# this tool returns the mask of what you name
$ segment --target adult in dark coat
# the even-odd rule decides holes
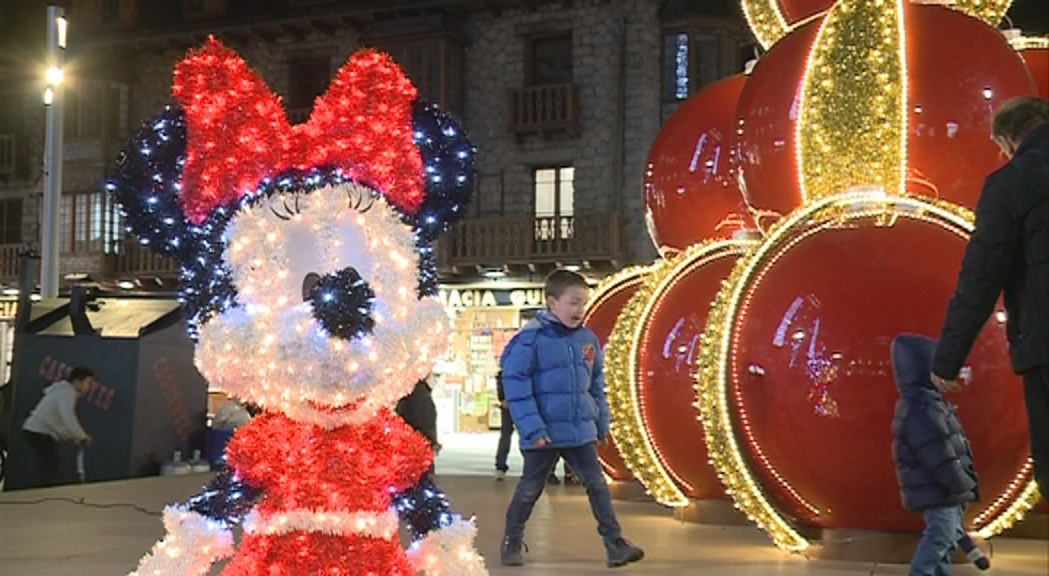
[[[1049,102],[1041,98],[1025,97],[1009,101],[996,113],[993,124],[993,137],[1010,161],[986,179],[976,211],[976,228],[967,247],[955,293],[950,302],[932,367],[932,380],[941,391],[954,391],[960,388],[957,377],[982,327],[990,316],[999,297],[1003,292],[1007,316],[1007,330],[1014,371],[1023,375],[1036,480],[1044,499],[1049,496]]]
[[[916,335],[901,335],[892,342],[892,359],[895,381],[900,393],[892,427],[894,439],[893,454],[904,507],[922,512],[926,527],[911,563],[910,575],[915,576],[949,574],[952,557],[960,541],[968,539],[963,527],[964,506],[978,499],[978,486],[971,450],[953,406],[949,406],[929,376],[936,341]]]
[[[398,415],[415,430],[427,438],[436,453],[441,448],[437,440],[437,416],[436,407],[432,397],[432,391],[427,380],[423,379],[417,382],[416,386],[410,394],[402,398],[397,404],[395,410]]]

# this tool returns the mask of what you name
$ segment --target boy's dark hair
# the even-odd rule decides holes
[[[95,375],[92,369],[82,366],[78,366],[71,370],[67,379],[70,383],[89,378],[94,377]]]
[[[1038,127],[1049,122],[1049,101],[1036,97],[1018,97],[1009,100],[1000,107],[994,116],[992,133],[995,138],[1003,137],[1008,138],[1018,144],[1022,142],[1029,132]]]
[[[584,277],[575,272],[563,269],[559,269],[550,273],[546,278],[544,284],[544,290],[547,298],[558,298],[568,289],[572,287],[581,287],[588,290],[589,286]]]

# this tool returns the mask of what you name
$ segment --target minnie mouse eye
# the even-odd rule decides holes
[[[312,294],[321,280],[321,276],[314,272],[310,272],[304,277],[302,288],[302,297],[304,302],[310,300]]]

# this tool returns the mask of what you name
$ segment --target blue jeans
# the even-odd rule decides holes
[[[509,539],[519,539],[523,537],[525,525],[546,484],[548,478],[559,458],[563,459],[585,486],[593,515],[597,521],[599,534],[606,540],[613,540],[620,537],[621,531],[612,507],[611,496],[598,460],[595,444],[591,443],[580,447],[530,450],[523,451],[524,469],[506,514],[505,536]]]
[[[957,541],[964,535],[962,522],[964,509],[964,505],[954,505],[923,510],[923,515],[926,525],[923,535],[910,565],[909,576],[946,576],[951,574],[951,561],[957,547]]]

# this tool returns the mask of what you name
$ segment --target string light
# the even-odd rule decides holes
[[[1017,36],[1009,39],[1008,40],[1010,44],[1015,50],[1020,51],[1038,49],[1049,49],[1049,36],[1040,37]]]
[[[730,368],[735,349],[739,317],[746,306],[750,288],[775,257],[800,238],[823,226],[838,226],[870,218],[882,225],[890,225],[898,218],[911,218],[936,224],[965,237],[973,231],[974,216],[971,211],[947,202],[867,191],[848,193],[813,201],[772,227],[765,242],[738,262],[713,303],[701,344],[697,376],[697,400],[706,430],[705,438],[712,463],[738,508],[771,536],[776,545],[787,550],[800,551],[811,545],[772,504],[742,451],[738,439],[747,434],[736,430],[731,411],[737,400],[730,393]],[[1034,484],[1029,482],[1022,495],[1006,511],[987,519],[987,525],[977,527],[989,536],[999,532],[1019,519],[1038,500],[1029,493]]]
[[[339,168],[354,174],[354,179],[382,192],[391,203],[408,213],[417,212],[424,195],[422,159],[411,130],[412,106],[418,92],[390,57],[370,49],[356,52],[336,74],[327,92],[316,100],[308,122],[292,127],[288,122],[278,96],[271,92],[261,77],[238,55],[212,36],[202,48],[191,51],[175,68],[173,93],[185,109],[189,134],[185,165],[182,176],[182,203],[190,222],[202,223],[214,208],[234,204],[262,180],[291,168],[304,169],[320,166]]]
[[[906,121],[907,69],[904,30],[904,0],[839,0],[825,16],[811,52],[802,83],[801,108],[796,134],[799,181],[803,199],[823,198],[858,185],[876,185],[893,195],[905,191],[907,130]]]
[[[471,545],[476,528],[451,513],[431,480],[423,481],[423,500],[393,497],[412,488],[432,464],[431,445],[388,409],[430,370],[448,342],[448,319],[433,293],[436,271],[432,242],[462,215],[471,192],[474,149],[453,119],[434,107],[414,101],[415,89],[389,57],[367,50],[355,54],[341,70],[305,125],[289,127],[278,100],[239,56],[212,39],[177,65],[175,94],[185,108],[171,107],[137,133],[123,160],[120,177],[109,186],[127,215],[130,230],[181,262],[182,300],[190,315],[191,333],[197,337],[196,363],[211,385],[264,407],[268,411],[237,431],[226,452],[230,470],[183,507],[173,507],[165,519],[169,534],[140,563],[139,574],[204,574],[215,560],[234,554],[228,526],[244,520],[244,536],[224,574],[335,572],[350,567],[362,573],[484,574],[484,562]],[[403,511],[413,501],[411,519],[418,545],[408,554],[396,540],[397,511]],[[418,515],[419,508],[443,510],[433,523]]]
[[[688,505],[688,500],[669,477],[656,456],[644,429],[631,380],[632,365],[631,356],[640,322],[640,317],[654,286],[651,282],[652,277],[661,278],[683,258],[684,252],[676,256],[658,261],[646,275],[646,281],[638,289],[621,311],[608,341],[605,362],[605,371],[607,394],[613,433],[621,455],[633,474],[642,484],[647,492],[660,503],[668,506],[681,507]]]
[[[638,361],[644,336],[654,309],[675,283],[691,270],[721,258],[739,256],[756,245],[753,241],[712,241],[692,245],[683,252],[655,267],[645,276],[644,282],[621,313],[610,341],[606,364],[606,381],[609,385],[610,410],[615,405],[613,423],[617,438],[622,438],[620,445],[624,460],[649,493],[661,504],[676,507],[688,505],[688,500],[682,491],[682,486],[649,436],[640,403]]]
[[[992,27],[997,27],[1010,8],[1013,0],[956,0],[946,4],[946,7],[960,11],[970,16],[980,19]]]
[[[767,50],[781,38],[790,32],[791,28],[787,23],[777,0],[742,0],[741,3],[745,17],[753,34],[763,49]]]

